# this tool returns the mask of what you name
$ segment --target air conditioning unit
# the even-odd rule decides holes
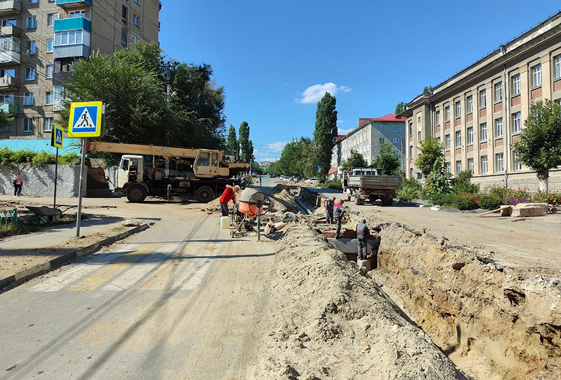
[[[60,14],[54,14],[53,18],[55,19],[55,20],[60,18]]]

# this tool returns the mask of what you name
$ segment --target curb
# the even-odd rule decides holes
[[[149,224],[145,224],[133,228],[128,231],[119,234],[105,239],[86,247],[80,248],[74,251],[69,252],[63,255],[46,262],[27,269],[5,278],[0,278],[0,291],[4,290],[8,287],[12,288],[41,275],[58,268],[71,261],[77,258],[89,255],[96,252],[101,248],[112,244],[129,236],[143,231],[149,228]]]

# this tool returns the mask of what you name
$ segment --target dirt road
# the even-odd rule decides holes
[[[229,238],[228,231],[219,230],[218,216],[201,213],[197,207],[161,203],[158,207],[161,220],[149,230],[115,245],[103,252],[90,256],[0,295],[0,330],[4,331],[0,353],[0,379],[40,378],[45,379],[241,379],[245,377],[256,340],[267,287],[267,270],[273,262],[273,248],[256,242],[254,237],[242,240]],[[154,204],[136,206],[154,211]]]

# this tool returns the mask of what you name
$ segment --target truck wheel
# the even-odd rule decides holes
[[[131,202],[136,203],[143,202],[145,199],[147,195],[146,189],[143,186],[139,185],[132,185],[134,186],[129,186],[126,191],[126,195],[128,200]]]
[[[356,205],[360,205],[364,204],[363,198],[362,200],[360,194],[357,190],[354,194],[355,202]]]
[[[206,186],[202,186],[197,190],[196,195],[198,201],[200,202],[207,203],[213,200],[215,196],[214,192],[210,187]]]
[[[382,205],[385,206],[392,206],[393,202],[393,197],[386,197],[388,198],[383,198],[382,201]]]

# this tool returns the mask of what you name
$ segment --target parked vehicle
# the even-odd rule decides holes
[[[236,174],[249,170],[249,163],[239,163],[227,162],[222,151],[206,149],[190,149],[144,145],[97,142],[90,142],[86,151],[123,154],[116,176],[115,191],[125,193],[130,202],[142,202],[148,195],[169,197],[173,194],[192,194],[201,202],[209,202],[224,191],[226,184],[240,183],[233,178]],[[170,161],[185,168],[185,171],[170,170]]]
[[[384,206],[391,206],[397,190],[401,187],[401,177],[397,176],[381,176],[376,169],[367,168],[353,169],[352,174],[343,179],[343,190],[347,195],[348,202],[354,199],[356,205],[363,205],[365,201],[374,202],[379,199]]]
[[[310,179],[306,179],[305,182],[308,183],[317,183],[318,181],[318,179],[316,178],[308,178]]]

